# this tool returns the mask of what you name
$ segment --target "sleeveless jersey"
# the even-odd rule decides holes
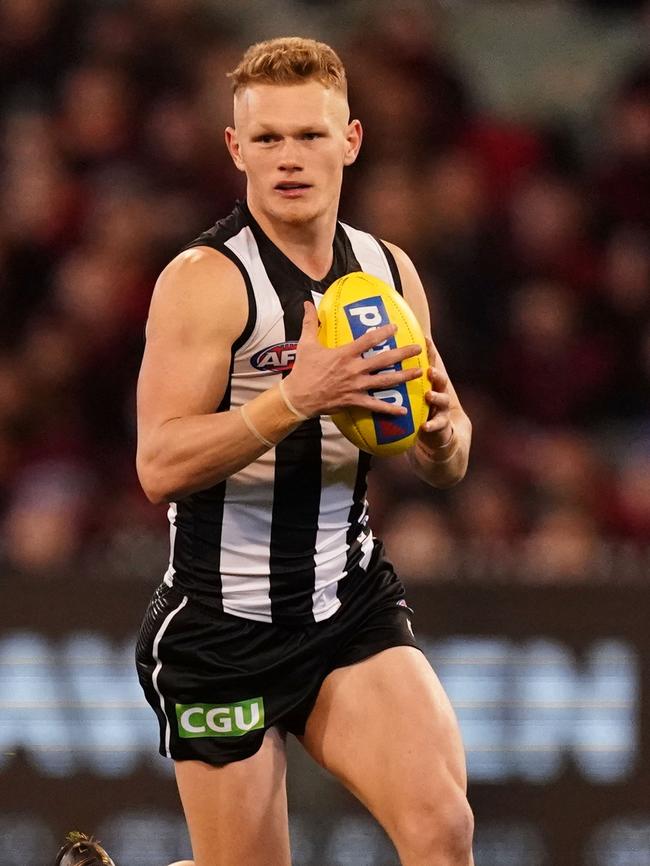
[[[301,625],[327,619],[335,613],[351,588],[349,577],[358,567],[367,567],[374,544],[368,521],[366,477],[371,459],[345,439],[327,415],[308,420],[253,463],[214,486],[169,505],[171,554],[164,580],[192,598],[236,616],[283,625]],[[339,222],[336,227],[331,270],[321,282],[310,278],[273,244],[253,218],[245,202],[238,202],[233,212],[185,247],[210,246],[225,255],[238,267],[246,284],[249,312],[245,329],[232,348],[229,384],[217,412],[232,410],[256,397],[290,372],[302,326],[304,299],[318,304],[329,284],[347,273],[362,270],[381,278],[401,292],[399,275],[393,256],[379,239]]]

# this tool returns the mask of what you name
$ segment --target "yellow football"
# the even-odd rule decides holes
[[[397,370],[420,366],[423,376],[388,389],[369,391],[371,395],[389,404],[405,406],[408,410],[406,415],[396,415],[373,412],[357,407],[349,407],[334,415],[332,419],[343,435],[359,448],[375,455],[386,456],[404,452],[413,444],[419,428],[427,419],[429,410],[424,396],[429,387],[426,371],[428,364],[424,334],[413,312],[400,294],[381,279],[364,272],[353,272],[335,281],[326,291],[318,308],[319,322],[319,338],[322,344],[331,348],[340,347],[363,335],[368,331],[389,323],[398,325],[398,331],[383,343],[372,348],[371,353],[417,343],[423,348],[421,353],[391,368]]]

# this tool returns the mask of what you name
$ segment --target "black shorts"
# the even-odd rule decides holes
[[[328,620],[297,627],[280,626],[236,617],[187,598],[175,588],[163,584],[155,591],[143,621],[135,655],[140,684],[160,724],[160,754],[179,760],[194,759],[217,765],[248,758],[260,748],[266,729],[274,726],[297,735],[302,734],[324,679],[335,668],[351,665],[393,646],[417,646],[409,621],[413,612],[406,605],[403,586],[377,544],[367,572],[360,569],[350,577],[351,590],[337,612]]]

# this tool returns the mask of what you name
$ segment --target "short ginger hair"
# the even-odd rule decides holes
[[[234,95],[245,87],[255,84],[299,84],[315,79],[326,87],[338,90],[347,96],[347,80],[344,66],[337,54],[329,45],[312,39],[299,37],[281,37],[257,43],[248,48],[236,68],[227,75],[232,81]]]

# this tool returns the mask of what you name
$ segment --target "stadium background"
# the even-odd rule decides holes
[[[142,703],[132,668],[133,636],[150,593],[164,570],[167,542],[165,511],[148,505],[134,477],[134,389],[148,301],[156,275],[178,248],[228,210],[243,188],[221,145],[231,100],[224,74],[251,40],[294,32],[332,41],[348,66],[353,113],[363,120],[367,136],[359,163],[347,172],[342,216],[405,247],[420,269],[430,298],[436,340],[475,426],[471,473],[459,488],[440,494],[417,483],[397,460],[376,466],[371,492],[374,520],[409,588],[417,632],[456,705],[466,740],[477,829],[476,866],[645,866],[650,863],[650,417],[648,393],[650,374],[650,6],[637,2],[406,2],[131,0],[0,0],[0,604],[0,865],[46,866],[63,832],[76,827],[99,833],[121,866],[159,866],[190,853],[169,767],[155,753],[154,718]],[[291,807],[296,866],[395,866],[395,857],[382,835],[353,801],[292,749]]]

